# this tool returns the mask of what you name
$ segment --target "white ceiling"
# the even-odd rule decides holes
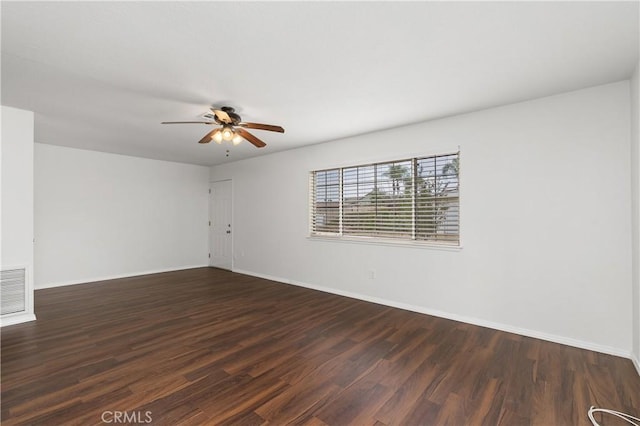
[[[525,100],[629,78],[638,60],[639,2],[257,2],[2,2],[2,79],[1,104],[34,111],[36,142],[196,164],[211,165],[459,113]],[[255,131],[269,146],[260,150],[245,142],[236,148],[195,143],[211,128],[199,125],[160,125],[161,121],[196,120],[210,105],[235,107],[245,121],[283,125],[286,134]]]

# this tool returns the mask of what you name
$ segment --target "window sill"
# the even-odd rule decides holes
[[[352,237],[342,236],[320,235],[309,235],[306,239],[313,241],[336,242],[376,245],[400,247],[406,247],[423,249],[427,249],[447,251],[459,251],[462,249],[462,245],[455,245],[426,241],[419,241],[399,240],[371,237]]]

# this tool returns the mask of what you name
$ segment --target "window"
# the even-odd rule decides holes
[[[313,171],[310,177],[310,226],[311,236],[355,237],[432,242],[459,246],[459,153],[441,155],[325,170]]]

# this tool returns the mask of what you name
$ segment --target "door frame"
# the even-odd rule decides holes
[[[234,208],[234,187],[232,179],[219,179],[221,180],[210,181],[209,184],[209,204],[208,202],[209,210],[208,245],[209,256],[208,267],[218,267],[211,264],[212,260],[212,248],[213,230],[212,226],[213,222],[213,208],[212,210],[213,197],[212,186],[217,183],[228,182],[230,186],[230,195],[231,201],[230,205],[231,231],[230,251],[231,261],[231,267],[230,271],[233,271],[234,265],[234,231],[234,222],[233,218]]]

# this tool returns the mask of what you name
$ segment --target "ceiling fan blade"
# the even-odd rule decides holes
[[[161,124],[210,124],[208,125],[215,124],[216,123],[204,121],[172,121],[170,122],[161,122]]]
[[[242,128],[236,128],[235,131],[237,133],[242,137],[252,144],[258,148],[262,148],[262,147],[266,146],[266,143],[261,140]]]
[[[219,109],[215,109],[211,108],[211,109],[219,120],[224,123],[228,124],[232,124],[233,120],[232,119],[228,113],[224,111]]]
[[[254,129],[264,130],[283,133],[286,131],[281,126],[264,124],[247,122],[242,122],[237,125],[239,126]]]
[[[214,129],[205,135],[198,143],[203,144],[210,143],[213,137],[214,133],[215,133],[220,130],[217,128],[215,129]]]

